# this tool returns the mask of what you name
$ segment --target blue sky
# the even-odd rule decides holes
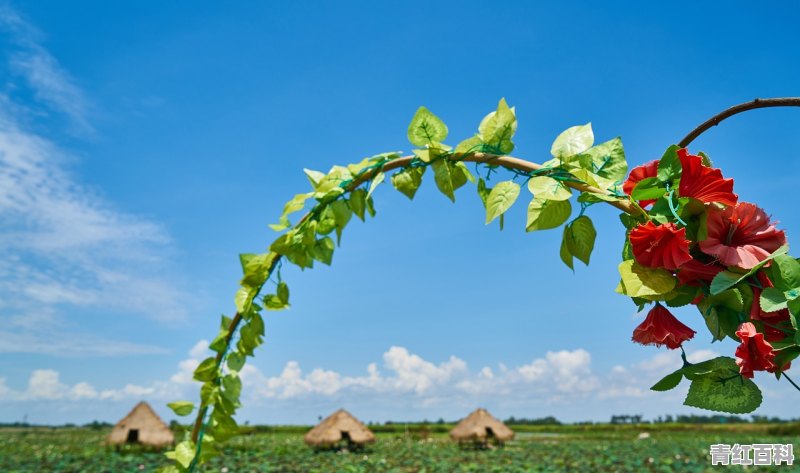
[[[203,341],[213,337],[220,312],[231,313],[240,270],[237,253],[262,251],[276,235],[268,229],[289,197],[308,188],[303,167],[323,170],[384,151],[409,150],[405,128],[417,107],[424,104],[448,123],[453,143],[469,136],[502,96],[518,109],[517,157],[546,161],[552,139],[566,127],[592,121],[598,141],[622,136],[630,164],[648,162],[714,112],[754,97],[798,95],[797,4],[682,2],[634,7],[620,2],[402,2],[276,2],[70,3],[46,1],[5,3],[0,13],[0,310],[0,421],[69,422],[118,419],[139,399],[149,399],[168,419],[165,402],[197,395],[188,374],[204,353]],[[348,227],[332,268],[283,272],[292,290],[292,309],[268,317],[266,341],[245,374],[243,421],[270,423],[310,422],[342,405],[366,420],[458,418],[480,404],[501,416],[604,420],[618,413],[660,414],[699,411],[681,406],[685,388],[668,394],[648,393],[648,387],[679,362],[677,353],[631,344],[630,334],[641,318],[627,299],[614,293],[623,232],[613,208],[590,208],[599,234],[591,266],[569,271],[558,259],[560,232],[524,233],[524,199],[509,213],[505,232],[484,224],[483,207],[472,189],[462,189],[454,206],[426,180],[413,203],[386,185],[377,191],[377,219]],[[788,109],[755,111],[732,119],[695,141],[733,179],[741,199],[758,203],[780,221],[792,242],[800,221],[788,196],[800,163],[800,111]],[[789,416],[799,393],[770,376],[759,376],[766,398],[758,413]],[[698,313],[689,308],[675,313],[700,333],[687,347],[695,360],[733,352],[735,343],[711,343]]]

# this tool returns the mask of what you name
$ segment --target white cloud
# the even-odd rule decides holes
[[[74,80],[61,66],[58,62],[41,44],[42,34],[7,4],[0,6],[0,30],[5,31],[15,47],[8,60],[11,72],[26,81],[27,85],[33,92],[38,100],[50,108],[66,115],[80,132],[91,132],[92,129],[87,119],[87,113],[89,109],[88,101],[79,87],[75,85]]]
[[[46,370],[35,370],[31,375],[28,383],[28,387],[26,393],[26,397],[36,399],[44,399],[48,400],[59,399],[65,396],[69,389],[66,385],[62,384],[59,379],[59,373],[53,370]]]
[[[0,221],[0,309],[9,322],[0,333],[0,352],[48,353],[69,355],[150,353],[159,351],[154,347],[100,340],[98,344],[85,333],[70,333],[69,313],[115,308],[109,315],[132,314],[171,323],[185,320],[190,297],[175,284],[166,269],[171,243],[166,231],[157,223],[121,211],[97,192],[85,187],[66,169],[70,156],[50,140],[28,130],[23,121],[26,116],[40,116],[43,110],[65,114],[75,126],[88,131],[87,100],[71,78],[41,44],[41,34],[9,6],[0,6],[0,37],[6,38],[9,78],[20,82],[0,93]],[[26,86],[29,94],[16,93]],[[69,345],[58,341],[72,339]]]
[[[442,413],[437,415],[449,415],[479,406],[493,406],[507,412],[560,412],[567,416],[588,406],[597,406],[598,412],[586,416],[597,419],[618,410],[625,412],[647,406],[651,416],[660,413],[660,405],[653,404],[653,398],[662,401],[666,410],[679,409],[687,388],[686,383],[669,393],[655,393],[648,388],[664,375],[681,366],[680,353],[673,351],[658,351],[652,356],[626,366],[613,366],[606,372],[598,372],[592,368],[592,355],[584,349],[552,351],[527,363],[512,367],[499,364],[497,370],[486,366],[473,370],[460,358],[452,356],[441,362],[427,360],[403,347],[391,347],[383,355],[382,369],[375,363],[368,363],[365,374],[350,376],[321,366],[305,372],[297,361],[289,361],[279,373],[268,377],[250,362],[241,371],[243,404],[261,412],[265,406],[283,412],[286,405],[299,410],[346,404],[363,406],[368,404],[385,410],[392,419],[402,405],[402,415],[414,416],[414,412]],[[15,390],[7,385],[4,378],[0,378],[0,402],[57,402],[74,406],[89,402],[115,402],[130,403],[144,399],[159,404],[180,399],[197,399],[199,383],[192,379],[192,374],[199,361],[209,355],[207,341],[201,340],[188,351],[188,357],[178,363],[176,372],[166,380],[155,380],[144,385],[126,384],[121,387],[99,388],[85,381],[70,384],[62,381],[59,373],[48,368],[32,371],[26,389]],[[774,399],[786,399],[788,388],[784,382],[776,388],[766,386],[765,394]],[[696,362],[716,357],[716,353],[708,349],[688,353],[689,360]]]

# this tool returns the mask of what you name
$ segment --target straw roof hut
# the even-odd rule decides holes
[[[465,442],[469,441],[477,443],[486,443],[492,439],[500,443],[513,439],[514,432],[484,409],[480,408],[474,411],[455,426],[450,432],[450,437],[454,440],[461,442]]]
[[[345,410],[340,409],[329,416],[305,434],[304,439],[305,443],[316,448],[332,447],[344,441],[350,446],[355,445],[361,446],[375,441],[375,435],[362,423]]]
[[[105,442],[112,445],[133,444],[139,444],[156,447],[168,446],[174,443],[174,436],[171,430],[146,402],[140,402],[121,420],[117,423]]]

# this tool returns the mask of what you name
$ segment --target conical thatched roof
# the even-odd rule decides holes
[[[335,445],[341,441],[349,439],[351,443],[362,445],[368,443],[374,442],[375,438],[374,434],[362,423],[345,410],[340,409],[325,419],[320,423],[305,434],[304,440],[308,445],[316,447],[326,447]]]
[[[140,402],[121,420],[115,426],[107,439],[106,443],[116,445],[129,443],[140,444],[157,447],[167,446],[174,443],[174,436],[171,430],[146,402]]]
[[[450,432],[450,437],[455,440],[460,441],[469,441],[484,442],[492,438],[502,442],[510,440],[514,437],[514,432],[484,409],[480,408],[471,413],[471,414],[456,425]]]

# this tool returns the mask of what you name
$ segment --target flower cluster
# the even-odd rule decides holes
[[[789,369],[791,360],[796,354],[780,353],[785,347],[794,345],[796,334],[795,308],[800,313],[800,263],[786,254],[786,236],[756,204],[741,201],[733,191],[734,180],[724,178],[720,170],[712,167],[707,158],[672,146],[662,158],[632,169],[622,188],[642,210],[641,217],[622,219],[628,228],[624,257],[627,264],[621,265],[622,280],[619,291],[630,296],[642,309],[647,303],[656,302],[645,319],[633,332],[633,341],[647,345],[665,346],[675,350],[697,333],[679,321],[665,306],[696,305],[715,339],[721,340],[728,336],[741,343],[734,353],[741,376],[752,378],[754,371],[782,372]]]

